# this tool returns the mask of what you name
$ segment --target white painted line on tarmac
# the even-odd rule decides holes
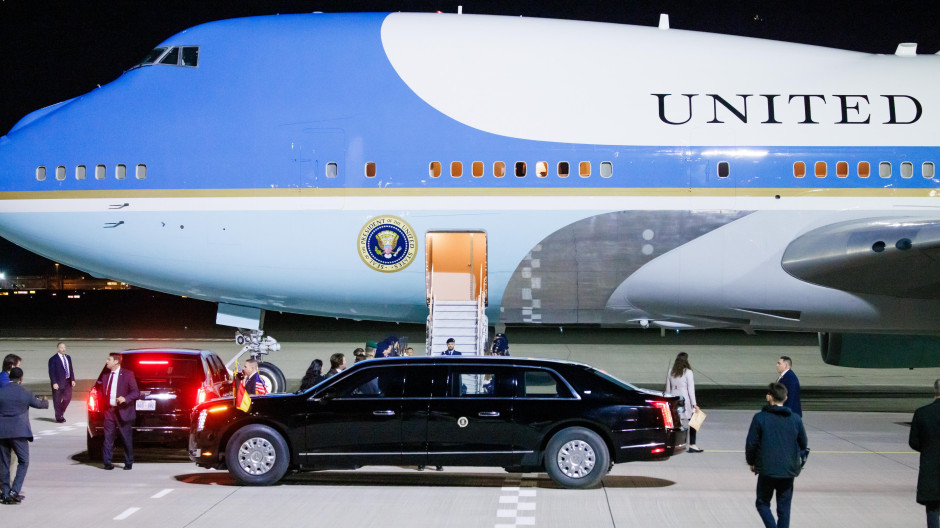
[[[112,520],[122,520],[126,519],[141,509],[141,508],[137,507],[133,507],[126,510]]]
[[[152,496],[151,498],[156,499],[162,498],[163,497],[175,490],[173,489],[165,489],[161,491]]]
[[[521,526],[534,526],[536,520],[535,516],[536,504],[536,489],[531,487],[522,487],[526,474],[520,478],[513,478],[507,479],[507,484],[513,484],[502,487],[499,499],[500,508],[496,510],[496,516],[499,521],[495,524],[494,528],[517,528]]]

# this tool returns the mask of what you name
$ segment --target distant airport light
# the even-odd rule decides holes
[[[81,295],[77,294],[72,294],[67,296],[68,299],[80,299],[81,297]]]

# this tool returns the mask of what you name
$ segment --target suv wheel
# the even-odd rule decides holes
[[[273,484],[280,480],[286,472],[289,465],[289,452],[286,442],[280,434],[270,427],[258,424],[251,424],[238,430],[229,440],[226,449],[226,462],[230,472],[239,484],[265,486]]]
[[[591,430],[581,427],[570,427],[562,430],[555,434],[548,443],[544,458],[545,469],[552,480],[563,487],[568,488],[587,488],[595,486],[605,476],[610,465],[610,458],[607,446],[601,437]]]
[[[90,461],[98,461],[102,460],[103,454],[103,436],[101,435],[92,437],[90,434],[86,433],[87,447],[87,454]]]

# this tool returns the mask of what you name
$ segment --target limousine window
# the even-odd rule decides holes
[[[368,369],[349,379],[344,381],[336,394],[335,398],[401,398],[404,381],[402,369],[386,369]]]
[[[568,398],[572,396],[568,388],[559,382],[552,373],[542,370],[526,370],[524,373],[524,384],[521,391],[523,396],[529,398],[559,398],[563,397]]]

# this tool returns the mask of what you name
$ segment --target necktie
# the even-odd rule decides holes
[[[66,379],[70,378],[69,377],[69,373],[68,362],[66,356],[62,355],[59,356],[61,357],[64,366]]]
[[[112,384],[114,376],[114,372],[112,371],[109,377],[108,384],[106,390],[106,395],[109,402],[109,405],[113,405],[113,398],[111,397],[112,389]]]

